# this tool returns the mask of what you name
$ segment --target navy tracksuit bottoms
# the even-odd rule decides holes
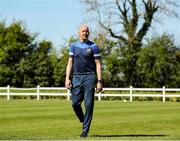
[[[94,75],[90,74],[92,75],[73,75],[72,82],[71,94],[72,104],[73,109],[80,121],[81,123],[82,121],[83,125],[82,131],[88,133],[89,131],[90,126],[93,114],[94,102],[95,85],[96,83],[96,75],[92,74]],[[81,104],[83,101],[84,99],[85,113],[83,113],[83,108],[82,110]]]

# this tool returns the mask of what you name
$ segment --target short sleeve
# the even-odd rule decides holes
[[[96,59],[100,59],[101,57],[100,51],[99,47],[95,44],[93,46],[94,58]]]
[[[74,46],[75,45],[71,44],[69,50],[69,57],[72,58],[74,54],[74,48],[73,50]]]

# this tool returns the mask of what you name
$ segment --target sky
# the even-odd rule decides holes
[[[77,36],[78,29],[81,24],[84,23],[85,19],[85,13],[84,15],[85,10],[80,2],[80,0],[0,0],[0,20],[4,20],[8,24],[12,23],[14,20],[18,21],[20,20],[24,22],[28,31],[32,33],[38,33],[38,39],[40,40],[44,40],[42,39],[48,40],[52,42],[55,48],[59,49],[61,45],[65,44],[65,40],[71,37],[72,36]],[[180,25],[179,27],[180,19],[179,21],[167,18],[163,21],[161,25],[160,24],[155,26],[154,25],[151,31],[150,29],[150,34],[160,34],[164,32],[166,32],[174,35],[177,42],[180,43]]]
[[[27,30],[33,33],[39,33],[38,38],[40,39],[38,40],[44,39],[52,41],[53,45],[57,48],[59,48],[60,44],[64,44],[65,40],[72,36],[76,36],[78,31],[78,28],[83,21],[83,12],[80,1],[78,0],[0,0],[0,19],[6,20],[4,21],[8,24],[12,23],[14,20],[18,21],[20,20],[24,22],[26,26]]]

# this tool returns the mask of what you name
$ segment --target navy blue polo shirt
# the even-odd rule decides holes
[[[69,57],[73,58],[73,74],[79,74],[77,75],[86,74],[95,74],[96,72],[96,68],[95,59],[100,59],[100,51],[98,46],[94,43],[90,41],[84,42],[77,41],[77,42],[72,43],[70,46],[69,53]]]

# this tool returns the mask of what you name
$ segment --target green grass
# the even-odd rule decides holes
[[[88,139],[91,140],[180,140],[180,103],[174,102],[132,102],[110,101],[96,101],[95,106],[93,119]],[[72,110],[70,101],[62,100],[56,100],[42,100],[38,101],[34,100],[14,100],[8,101],[4,100],[0,100],[0,140],[67,140],[80,140],[79,135],[81,132],[81,125],[75,116]]]

